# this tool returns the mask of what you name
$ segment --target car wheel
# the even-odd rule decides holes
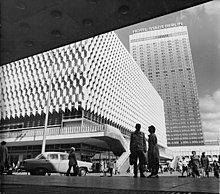
[[[34,174],[37,175],[46,175],[46,169],[42,168],[38,168],[34,170]]]
[[[79,172],[78,175],[81,176],[86,176],[87,171],[86,170],[85,168],[79,168]]]

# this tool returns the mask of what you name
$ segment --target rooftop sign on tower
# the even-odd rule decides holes
[[[177,22],[179,23],[174,23],[162,25],[154,26],[146,28],[142,28],[134,30],[133,29],[133,34],[138,33],[150,31],[163,29],[168,28],[174,27],[183,26],[183,23],[181,22]]]

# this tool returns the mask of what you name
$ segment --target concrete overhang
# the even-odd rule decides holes
[[[174,12],[211,1],[209,0],[128,0],[46,0],[1,0],[1,65],[5,64],[40,53],[75,42],[97,35],[124,27],[130,25]]]
[[[65,130],[58,127],[47,128],[47,132],[46,143],[47,145],[56,144],[79,143],[83,143],[103,148],[105,150],[111,150],[116,156],[120,156],[124,152],[126,151],[127,145],[124,138],[119,129],[113,127],[108,125],[104,125],[103,127],[97,126],[92,126],[89,128],[84,127],[78,128],[81,132],[74,131],[74,129],[70,132],[65,132]],[[12,146],[18,146],[37,145],[41,145],[43,140],[43,128],[36,129],[39,132],[34,132],[35,129],[23,130],[23,131],[19,132],[24,135],[18,135],[20,133],[16,133],[13,137],[12,133],[10,136],[7,131],[6,134],[0,134],[0,138],[5,136],[4,140],[7,142],[7,146],[11,147]],[[39,135],[33,135],[38,134]]]

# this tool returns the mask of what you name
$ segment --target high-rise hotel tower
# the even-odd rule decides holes
[[[187,28],[187,27],[180,23],[163,25],[135,30],[129,38],[130,46],[130,53],[158,92],[164,101],[165,118],[166,124],[168,146],[202,145],[204,142],[200,114],[197,88],[190,45]]]

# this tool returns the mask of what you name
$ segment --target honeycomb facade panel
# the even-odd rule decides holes
[[[1,69],[1,91],[3,94],[1,100],[1,119],[7,119],[39,115],[45,114],[49,92],[50,94],[50,104],[49,109],[50,113],[83,109],[84,110],[125,128],[129,131],[133,131],[136,123],[141,123],[143,131],[147,134],[147,129],[149,125],[155,125],[157,129],[158,140],[161,146],[166,147],[166,135],[163,102],[159,95],[134,60],[127,51],[113,31],[111,32],[69,45],[44,53],[5,65]]]

